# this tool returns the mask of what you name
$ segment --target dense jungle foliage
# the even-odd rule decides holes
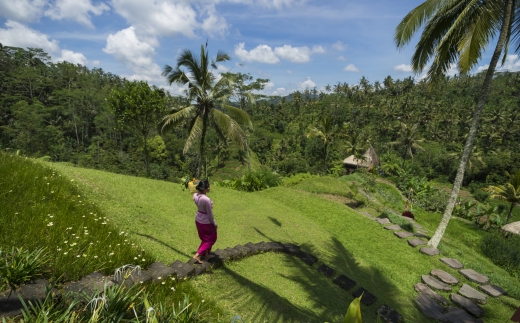
[[[246,91],[253,78],[242,74],[244,82],[238,88],[234,103],[252,116],[254,129],[246,129],[248,144],[256,163],[284,175],[308,172],[312,174],[344,174],[342,160],[352,154],[360,157],[371,144],[381,158],[383,174],[413,181],[420,178],[440,182],[452,181],[469,127],[472,113],[483,78],[481,73],[473,76],[447,77],[432,89],[426,82],[410,78],[393,80],[389,75],[382,81],[371,82],[363,76],[355,86],[339,82],[320,91],[315,88],[293,93],[286,97],[268,97],[256,94],[256,102],[245,101],[239,91]],[[116,111],[109,103],[110,93],[131,82],[98,68],[91,69],[65,62],[55,63],[40,49],[26,49],[4,46],[0,52],[0,149],[17,151],[28,156],[37,157],[120,173],[142,176],[146,174],[144,146],[148,152],[147,162],[151,178],[172,180],[196,173],[198,159],[197,146],[183,155],[184,144],[188,136],[187,125],[162,133],[160,123],[163,116],[156,113],[150,116],[152,126],[144,141],[142,132],[134,127],[121,127]],[[463,183],[476,189],[483,186],[507,181],[504,171],[512,172],[520,168],[520,109],[520,73],[496,73],[475,146]],[[206,141],[205,172],[209,175],[231,159],[247,165],[247,153],[222,140],[210,129]],[[183,102],[183,98],[164,93],[163,112]]]

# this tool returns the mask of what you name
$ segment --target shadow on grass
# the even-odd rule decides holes
[[[268,217],[271,222],[279,227],[282,227],[282,223],[277,219],[270,216]]]
[[[160,244],[176,252],[189,258],[193,257],[192,256],[187,254],[180,250],[154,237],[147,234],[137,233],[139,232],[132,231],[132,233],[134,233],[137,235],[147,238]]]

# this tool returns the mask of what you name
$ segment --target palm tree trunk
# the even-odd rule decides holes
[[[432,238],[428,241],[428,245],[437,248],[444,234],[452,214],[464,176],[466,165],[473,148],[474,141],[478,128],[481,115],[489,93],[489,90],[497,63],[504,47],[510,23],[512,10],[513,0],[507,0],[505,7],[499,39],[495,49],[480,92],[480,96],[476,107],[473,114],[473,118],[460,163],[457,172],[452,190],[450,194],[449,199],[441,220]]]
[[[508,215],[507,219],[506,220],[506,224],[508,224],[512,213],[513,209],[515,203],[513,202],[512,201],[511,205]]]

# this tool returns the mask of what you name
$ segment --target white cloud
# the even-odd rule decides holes
[[[139,39],[136,35],[134,27],[130,27],[116,33],[115,35],[110,34],[107,39],[107,43],[103,51],[114,56],[119,61],[125,64],[134,74],[127,78],[134,79],[145,80],[147,81],[160,79],[161,72],[161,68],[153,61],[152,57],[155,53],[155,49],[148,43]]]
[[[258,62],[272,64],[280,62],[278,58],[273,51],[268,45],[259,45],[255,48],[248,52],[248,51],[244,49],[245,43],[240,43],[235,46],[235,50],[234,52],[241,60],[249,62]]]
[[[264,92],[266,90],[270,90],[274,88],[275,84],[272,82],[270,81],[266,83],[264,88]]]
[[[95,28],[94,27],[90,19],[90,13],[97,15],[101,15],[105,11],[109,11],[110,9],[106,4],[101,2],[97,5],[92,4],[91,0],[57,0],[49,9],[45,11],[45,15],[55,20],[61,20],[63,19],[72,20],[91,28]]]
[[[401,65],[394,66],[394,70],[404,72],[413,72],[411,65],[403,64],[399,64]]]
[[[293,74],[293,71],[291,70],[287,70],[285,71],[289,74]]]
[[[290,45],[285,45],[282,47],[276,47],[274,51],[277,56],[284,59],[292,62],[301,63],[310,62],[310,57],[311,51],[307,46],[299,47],[293,47]]]
[[[340,41],[338,41],[332,45],[333,48],[339,51],[344,51],[346,49],[346,45],[345,45]]]
[[[205,8],[205,12],[207,16],[204,20],[201,27],[207,34],[211,36],[215,36],[219,35],[222,36],[226,34],[228,29],[228,25],[226,20],[221,16],[219,16],[214,6],[215,5],[210,5]]]
[[[309,78],[311,77],[307,77],[307,79],[303,82],[299,83],[299,88],[302,90],[310,88],[313,88],[317,85]]]
[[[58,62],[66,61],[67,62],[75,64],[80,64],[85,66],[88,62],[88,61],[85,56],[81,53],[77,53],[69,50],[63,49],[61,51],[61,57],[56,60]]]
[[[351,64],[347,65],[344,69],[345,71],[352,72],[360,72],[360,71],[355,65]]]
[[[348,60],[342,55],[341,54],[338,58],[338,60],[344,61]]]
[[[46,52],[50,54],[59,52],[58,40],[49,40],[48,36],[38,31],[32,29],[20,23],[9,20],[5,22],[6,29],[0,28],[0,41],[3,45],[19,47],[25,48],[28,47],[42,48]]]
[[[496,69],[497,71],[502,72],[506,71],[515,72],[520,71],[520,62],[519,58],[517,54],[512,54],[514,55],[508,55],[504,64],[505,65],[498,65]],[[490,64],[486,64],[486,65],[478,67],[477,72],[478,73],[488,69]]]
[[[93,62],[92,60],[92,65],[95,66],[99,66],[100,65],[100,61],[98,60],[94,60]]]
[[[273,91],[272,95],[277,96],[285,96],[289,94],[289,91],[282,87],[283,88],[278,88],[274,91]]]
[[[313,46],[312,53],[325,53],[325,49],[320,45],[321,46]]]
[[[300,4],[305,2],[305,0],[257,0],[256,2],[262,6],[264,6],[270,8],[282,9],[285,5],[285,7],[290,7],[295,4]],[[241,2],[243,1],[238,1]]]
[[[40,17],[42,15],[46,0],[0,0],[0,15],[8,19],[19,21],[28,22],[37,21]]]

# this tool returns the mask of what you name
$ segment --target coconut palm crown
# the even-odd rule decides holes
[[[218,51],[215,61],[209,60],[207,46],[201,45],[200,55],[198,59],[191,50],[184,50],[177,59],[177,65],[173,67],[168,65],[164,67],[162,75],[165,76],[170,85],[175,83],[181,86],[187,86],[185,93],[187,100],[186,106],[174,107],[172,113],[165,116],[162,121],[162,131],[167,130],[183,122],[188,122],[189,134],[182,153],[186,152],[200,139],[199,153],[198,178],[201,173],[202,157],[204,153],[206,135],[208,127],[213,127],[216,131],[217,135],[224,140],[229,139],[238,144],[243,148],[245,135],[239,124],[253,126],[249,115],[240,109],[229,105],[229,99],[233,94],[233,86],[234,75],[230,73],[222,74],[219,79],[214,72],[217,68],[216,63],[230,60],[229,54]]]
[[[508,224],[512,213],[513,208],[515,204],[520,204],[520,169],[516,173],[512,174],[507,173],[505,174],[509,177],[509,181],[503,185],[491,186],[484,189],[486,191],[491,194],[491,198],[502,200],[506,201],[510,203],[510,207],[508,215],[506,220],[506,224]]]

